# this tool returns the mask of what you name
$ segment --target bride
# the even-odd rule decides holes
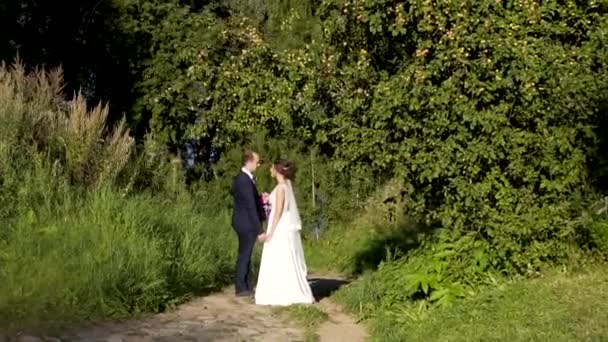
[[[295,304],[307,304],[315,302],[313,295],[307,280],[307,271],[300,234],[301,226],[301,221],[291,182],[295,172],[294,164],[285,160],[279,160],[271,167],[271,175],[277,181],[277,185],[270,195],[269,201],[272,207],[269,217],[269,223],[265,235],[261,237],[265,242],[263,249],[254,301],[259,305],[266,305],[285,306]]]

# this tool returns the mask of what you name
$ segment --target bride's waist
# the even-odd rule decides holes
[[[278,231],[286,231],[299,230],[299,224],[288,218],[284,217],[278,220],[275,230]],[[272,221],[268,223],[269,228],[272,224]]]

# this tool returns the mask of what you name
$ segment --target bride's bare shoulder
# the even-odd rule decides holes
[[[284,183],[280,183],[276,185],[273,191],[275,192],[279,192],[279,191],[283,192],[287,189],[287,185]]]
[[[282,191],[284,191],[286,188],[286,184],[282,183],[278,183],[280,184],[276,184],[272,191],[272,193],[275,193],[281,190]]]

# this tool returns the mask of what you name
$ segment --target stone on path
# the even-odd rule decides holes
[[[18,342],[44,342],[42,339],[34,336],[24,335],[20,336],[17,339]]]

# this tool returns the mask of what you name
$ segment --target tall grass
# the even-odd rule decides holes
[[[38,156],[62,166],[65,173],[71,181],[84,185],[109,185],[115,177],[123,171],[132,154],[134,143],[125,126],[124,121],[112,128],[105,127],[109,107],[100,105],[88,111],[86,100],[83,96],[78,95],[68,102],[61,95],[63,88],[61,70],[50,71],[36,70],[28,74],[22,64],[16,64],[11,67],[1,64],[0,69],[0,134],[0,154],[4,165],[15,161],[15,157],[30,157]]]
[[[232,275],[233,239],[227,232],[225,216],[206,217],[194,212],[189,199],[182,199],[174,203],[145,195],[125,198],[114,192],[94,193],[81,202],[69,200],[51,211],[28,209],[15,220],[2,244],[0,281],[3,285],[0,294],[0,318],[6,325],[31,326],[43,323],[58,323],[112,316],[123,316],[137,312],[161,310],[191,293],[213,290],[225,284]]]
[[[174,184],[172,174],[158,173],[164,169],[153,163],[155,157],[144,154],[135,155],[134,142],[122,122],[114,127],[106,127],[107,107],[99,106],[89,110],[83,97],[77,95],[72,101],[63,101],[61,71],[46,72],[39,70],[28,73],[22,65],[17,65],[0,68],[0,330],[39,327],[56,327],[80,321],[124,316],[142,312],[162,310],[191,294],[216,289],[226,284],[232,275],[235,246],[226,210],[205,212],[200,204],[206,198],[194,198]],[[134,183],[146,183],[137,177],[156,177],[155,183],[164,181],[168,184],[163,192],[131,192]]]

